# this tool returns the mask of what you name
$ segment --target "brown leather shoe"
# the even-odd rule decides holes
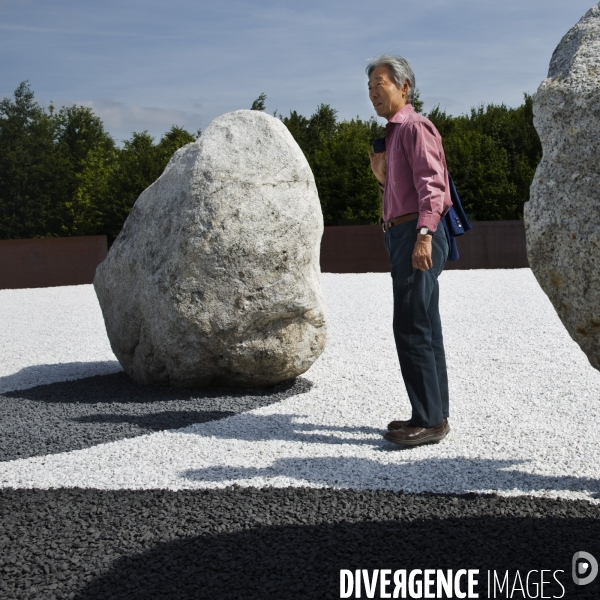
[[[387,427],[388,431],[394,431],[409,426],[410,422],[410,420],[399,420],[397,421],[393,421],[389,423]],[[447,419],[444,419],[444,423],[448,424],[447,423]]]
[[[405,426],[401,429],[389,431],[383,436],[387,441],[404,446],[415,446],[425,444],[438,442],[445,438],[450,430],[450,428],[446,418],[440,425],[428,428],[420,427]]]

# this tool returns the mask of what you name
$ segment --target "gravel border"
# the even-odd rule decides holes
[[[339,598],[339,569],[480,569],[479,590],[484,592],[488,569],[524,576],[532,569],[564,570],[558,576],[566,590],[566,598],[599,598],[600,580],[578,590],[570,578],[572,553],[584,550],[600,558],[600,507],[581,501],[484,496],[408,495],[397,492],[318,489],[264,489],[232,487],[226,490],[172,491],[0,490],[0,512],[2,555],[0,563],[0,594],[15,600],[27,598],[101,600],[162,598],[182,600],[188,598],[226,599]],[[558,596],[561,590],[556,583],[545,592]]]

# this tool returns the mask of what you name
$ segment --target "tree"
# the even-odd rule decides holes
[[[373,119],[364,122],[358,118],[349,121],[337,122],[337,111],[328,105],[322,103],[308,120],[293,110],[283,121],[304,153],[313,172],[326,225],[347,224],[362,224],[379,222],[381,215],[381,194],[379,186],[371,172],[368,153],[372,140],[383,135],[383,128]]]
[[[542,156],[541,143],[533,125],[533,97],[525,93],[523,105],[515,109],[492,104],[471,109],[470,114],[452,118],[436,106],[427,116],[436,126],[442,137],[449,170],[452,175],[466,210],[472,213],[477,220],[522,219],[524,203],[529,199],[529,189],[537,166]]]
[[[74,204],[78,207],[80,219],[83,223],[82,230],[87,235],[108,235],[111,241],[115,238],[129,212],[125,209],[120,211],[115,207],[119,205],[118,194],[114,184],[118,179],[120,153],[118,148],[105,148],[101,146],[89,151],[84,161],[82,170],[77,173],[77,185],[74,195]]]
[[[420,97],[420,92],[418,88],[415,88],[412,104],[414,110],[418,113],[422,113],[424,104]]]
[[[449,169],[455,180],[465,211],[474,215],[479,220],[493,220],[517,218],[518,202],[516,187],[510,176],[510,158],[507,150],[495,142],[491,137],[474,130],[467,130],[462,135],[449,137],[444,143]]]
[[[86,173],[80,177],[80,194],[90,198],[89,202],[96,220],[95,230],[107,234],[111,243],[116,238],[139,195],[160,177],[169,161],[178,149],[196,140],[194,136],[181,127],[173,126],[156,145],[147,131],[140,133],[133,133],[131,138],[124,142],[124,147],[116,152],[102,149],[88,156]]]
[[[60,219],[59,229],[61,235],[86,235],[97,233],[97,209],[80,190],[81,174],[89,169],[90,162],[96,164],[92,157],[117,155],[114,141],[104,129],[102,122],[89,108],[75,105],[71,107],[64,107],[53,117],[56,124],[56,150],[63,160],[63,174],[64,184],[61,191],[61,197],[56,204]]]
[[[14,93],[14,98],[0,100],[0,239],[100,234],[108,234],[111,240],[117,236],[138,195],[159,177],[175,151],[196,138],[183,128],[174,126],[156,143],[146,132],[134,133],[121,150],[117,147],[100,120],[89,108],[75,105],[55,111],[52,105],[46,111],[37,104],[28,83],[24,81]]]
[[[89,154],[101,148],[106,152],[114,150],[114,142],[104,130],[101,121],[87,107],[74,106],[55,112],[52,105],[47,112],[34,101],[34,95],[27,82],[22,82],[14,94],[14,99],[3,99],[0,103],[0,238],[23,238],[74,235],[84,235],[90,233],[88,207],[83,198],[78,192],[79,174],[86,169],[86,162]]]
[[[68,167],[63,156],[55,150],[56,122],[35,101],[29,85],[25,80],[14,92],[14,99],[6,98],[0,101],[0,236],[4,239],[58,235],[57,227],[60,220],[57,209],[57,197],[66,190],[63,174]]]
[[[107,234],[111,241],[116,237],[139,195],[160,177],[174,152],[197,137],[175,125],[157,142],[147,132],[135,133],[119,148],[89,108],[78,106],[43,109],[35,100],[29,85],[25,80],[14,92],[14,97],[0,100],[0,239],[77,235]],[[541,145],[533,124],[533,97],[526,94],[522,106],[513,109],[501,104],[475,107],[468,114],[454,117],[436,107],[427,114],[442,136],[447,162],[466,210],[480,220],[522,218],[523,205],[529,196],[529,188],[542,153]],[[309,119],[293,111],[282,120],[302,150],[313,172],[326,225],[376,223],[381,218],[381,191],[371,172],[368,152],[373,140],[384,135],[384,130],[374,118],[338,121],[337,111],[327,104],[320,104]],[[266,95],[262,93],[252,104],[253,110],[265,110]],[[419,95],[415,89],[414,109],[423,110]]]
[[[254,100],[252,104],[251,109],[252,110],[264,111],[265,109],[265,102],[267,97],[265,93],[261,93],[256,100]]]
[[[186,145],[195,141],[200,136],[200,132],[195,136],[181,127],[173,125],[169,131],[163,135],[158,145],[159,153],[161,153],[163,162],[165,162],[165,166],[177,150]]]

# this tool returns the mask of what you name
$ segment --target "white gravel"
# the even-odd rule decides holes
[[[0,290],[0,394],[9,391],[28,388],[42,384],[116,372],[122,370],[110,347],[97,299],[91,285],[81,285],[36,289]]]
[[[311,391],[269,406],[221,420],[96,446],[83,450],[0,463],[0,486],[21,488],[86,487],[103,489],[216,488],[236,484],[244,486],[294,486],[403,489],[408,492],[495,492],[506,495],[527,494],[571,498],[600,499],[600,449],[597,427],[600,410],[600,373],[591,367],[583,353],[567,334],[529,269],[509,270],[450,271],[441,274],[441,305],[450,377],[452,433],[440,444],[402,450],[382,440],[380,433],[390,419],[409,416],[409,404],[399,373],[391,329],[391,282],[388,274],[322,275],[328,309],[329,339],[326,351],[304,377],[315,384]],[[91,286],[0,292],[0,391],[118,370],[105,335],[99,309]]]

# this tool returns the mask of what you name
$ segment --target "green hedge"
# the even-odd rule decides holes
[[[448,166],[466,211],[478,220],[499,220],[522,219],[523,205],[529,198],[529,188],[542,153],[540,141],[533,126],[532,97],[526,94],[523,105],[515,109],[500,105],[490,105],[471,110],[471,114],[453,117],[436,107],[426,115],[436,126],[442,135]],[[385,135],[384,129],[373,119],[363,121],[357,118],[350,121],[337,121],[335,110],[323,103],[309,119],[294,112],[282,119],[304,152],[314,173],[327,225],[379,223],[381,215],[381,191],[371,172],[368,153],[372,139]]]
[[[45,110],[36,103],[30,87],[24,81],[15,92],[14,99],[0,100],[0,239],[107,234],[111,240],[116,237],[139,194],[160,176],[174,152],[183,145],[194,140],[195,136],[181,128],[175,126],[157,142],[146,132],[136,133],[119,148],[103,127],[101,120],[88,108],[80,106],[63,107],[57,113],[52,106]]]
[[[0,239],[107,234],[111,240],[117,236],[138,195],[160,176],[174,152],[197,137],[183,128],[174,126],[157,142],[146,132],[136,133],[119,148],[105,130],[101,121],[88,107],[76,106],[44,109],[37,103],[27,82],[23,82],[11,98],[0,100]],[[448,165],[467,211],[479,220],[520,219],[535,169],[541,157],[541,145],[532,123],[532,97],[526,94],[524,104],[516,109],[493,105],[473,109],[469,115],[452,117],[436,107],[427,114],[442,134]],[[336,110],[322,103],[311,117],[305,117],[294,111],[282,119],[305,154],[315,176],[326,225],[378,223],[381,215],[381,191],[370,170],[368,153],[372,140],[384,135],[384,128],[374,119],[338,120]],[[263,110],[266,97],[263,93],[253,104],[254,109]]]

